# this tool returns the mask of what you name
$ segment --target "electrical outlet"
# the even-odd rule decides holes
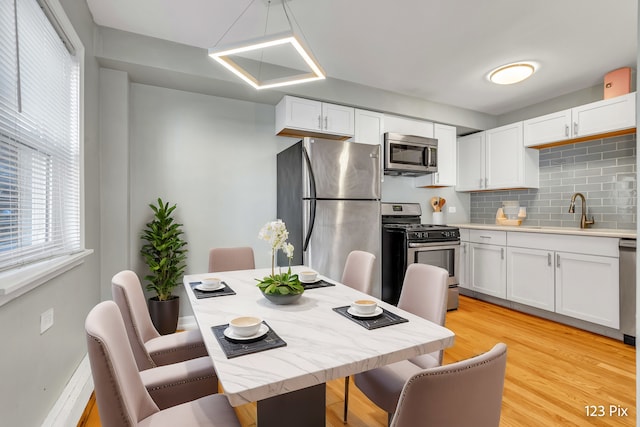
[[[451,213],[456,213],[456,207],[454,206],[449,206],[448,208],[448,212]]]
[[[40,314],[40,334],[42,334],[52,327],[54,323],[54,312],[53,308],[51,308]]]

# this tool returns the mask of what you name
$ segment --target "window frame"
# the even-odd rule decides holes
[[[8,269],[0,273],[0,306],[1,306],[60,275],[82,264],[86,258],[93,253],[93,249],[86,249],[85,240],[86,231],[85,210],[85,182],[84,153],[84,106],[85,50],[84,46],[58,0],[33,0],[38,2],[52,24],[63,40],[70,42],[79,65],[79,75],[78,126],[79,148],[79,169],[80,245],[79,251],[69,255],[64,255],[18,267]]]

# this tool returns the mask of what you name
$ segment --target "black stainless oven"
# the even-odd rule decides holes
[[[417,176],[437,172],[437,139],[392,133],[384,133],[384,168],[385,174],[392,175],[400,175]]]
[[[382,299],[392,304],[397,304],[401,291],[405,273],[409,264],[418,263],[433,265],[443,268],[449,272],[448,310],[452,310],[458,307],[458,276],[460,240],[459,228],[441,225],[420,224],[420,204],[382,203]]]

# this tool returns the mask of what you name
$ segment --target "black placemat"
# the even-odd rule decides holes
[[[301,283],[305,290],[306,290],[325,287],[335,286],[335,284],[325,281],[322,279],[312,283],[305,283],[301,282]]]
[[[236,295],[235,291],[231,288],[223,280],[221,283],[225,284],[225,287],[215,291],[200,291],[194,287],[202,283],[197,281],[195,282],[191,282],[189,283],[197,299],[209,298],[214,297],[229,295]]]
[[[351,307],[349,306],[339,307],[333,308],[333,310],[354,322],[370,330],[401,323],[409,322],[408,320],[383,308],[383,313],[379,316],[372,318],[365,318],[353,316],[346,311]]]
[[[286,342],[280,338],[266,322],[262,322],[269,327],[269,331],[262,337],[252,340],[233,340],[224,336],[224,330],[230,325],[226,324],[211,327],[212,331],[217,340],[228,359],[244,355],[263,351],[275,348],[286,346]]]

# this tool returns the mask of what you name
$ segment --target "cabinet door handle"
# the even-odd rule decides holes
[[[434,180],[437,185],[439,182],[439,173],[437,172],[433,175],[435,175]]]
[[[491,236],[480,235],[479,237],[485,239],[491,239]]]
[[[569,137],[569,126],[567,125],[565,125],[565,136],[568,137]]]
[[[325,116],[325,129],[328,129],[328,116]]]
[[[466,254],[467,254],[467,245],[466,243],[462,245],[463,249],[463,253]]]
[[[488,178],[485,177],[484,180],[484,188],[488,188]]]
[[[556,267],[559,268],[560,266],[560,255],[558,254],[556,254]]]
[[[575,122],[573,124],[573,130],[574,136],[577,136],[578,134],[578,124],[579,123]]]
[[[504,248],[501,248],[501,259],[504,260]]]
[[[322,129],[322,116],[320,115],[318,115],[318,129]]]
[[[479,187],[482,188],[483,188],[483,178],[480,178],[479,181]]]
[[[551,253],[548,253],[548,266],[551,266],[552,264],[552,257]]]

